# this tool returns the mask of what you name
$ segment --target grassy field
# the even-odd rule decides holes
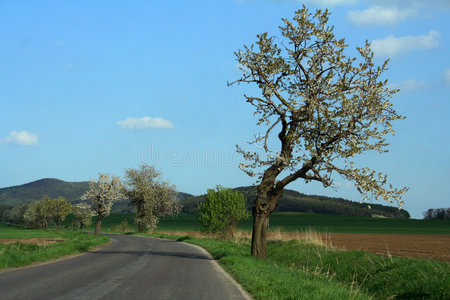
[[[392,234],[450,234],[450,221],[426,220],[393,219],[350,217],[304,213],[274,213],[270,220],[270,228],[286,232],[302,232],[311,229],[319,232],[342,233],[369,233]],[[173,218],[165,218],[160,220],[158,230],[165,231],[196,231],[200,230],[200,225],[197,220],[197,215],[189,214],[182,214]],[[104,218],[102,226],[103,231],[109,231],[123,220],[127,220],[130,227],[131,231],[135,231],[134,218],[132,214],[118,214],[114,213],[109,216]],[[251,231],[251,219],[239,223],[239,229],[243,231]],[[66,224],[71,224],[69,219]]]
[[[319,232],[348,233],[374,233],[387,234],[391,233],[400,234],[450,234],[450,221],[426,220],[402,219],[372,218],[352,217],[329,215],[324,215],[304,213],[277,213],[272,216],[270,220],[271,227],[275,227],[279,226],[282,230],[288,232],[303,231],[310,227]],[[251,228],[250,224],[245,228]]]
[[[0,224],[0,239],[24,238],[54,238],[58,237],[58,233],[56,231],[44,230],[26,229],[28,228],[18,227],[1,223]]]
[[[62,239],[63,241],[45,245],[39,245],[17,242],[9,244],[0,244],[0,269],[19,267],[39,262],[42,262],[68,255],[84,252],[108,242],[109,238],[104,236],[96,237],[84,233],[76,232],[49,230],[38,230],[21,228],[0,223],[0,239],[14,239],[49,238]]]
[[[268,245],[268,260],[255,259],[249,255],[249,240],[231,241],[220,241],[210,238],[200,238],[187,236],[179,237],[167,235],[153,234],[158,237],[169,238],[202,246],[248,291],[257,299],[393,299],[450,299],[450,292],[448,288],[450,284],[450,264],[431,260],[385,257],[358,251],[341,251],[326,247],[301,241],[279,242],[273,242]]]

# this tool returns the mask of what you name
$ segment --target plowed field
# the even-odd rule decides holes
[[[350,250],[360,250],[385,255],[412,257],[421,258],[429,258],[442,261],[450,262],[450,235],[421,235],[399,234],[354,234],[333,233],[329,234],[321,234],[321,237],[324,242],[329,243],[336,248]]]
[[[274,240],[283,240],[302,239],[311,240],[344,250],[358,250],[365,251],[382,255],[402,256],[407,257],[435,259],[436,260],[450,262],[450,235],[425,235],[403,234],[363,234],[341,233],[300,233],[278,232],[270,232],[268,238]],[[192,231],[159,231],[157,232],[179,235],[188,235],[201,236],[203,233]],[[250,233],[246,232],[239,232],[237,236],[242,237],[250,238]]]

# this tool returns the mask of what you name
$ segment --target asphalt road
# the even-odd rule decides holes
[[[245,296],[238,287],[220,268],[209,255],[197,247],[179,242],[137,236],[117,235],[110,235],[112,242],[99,250],[76,257],[42,265],[24,268],[0,273],[0,299],[179,299],[245,299]]]

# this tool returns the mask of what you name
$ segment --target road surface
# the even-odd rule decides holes
[[[42,265],[24,268],[0,273],[0,299],[178,299],[246,299],[244,295],[239,288],[218,266],[207,253],[192,245],[174,241],[127,235],[110,235],[112,242],[99,250],[72,258]]]

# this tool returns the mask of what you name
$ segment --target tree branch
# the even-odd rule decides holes
[[[264,140],[264,148],[267,153],[269,150],[267,144],[268,139],[270,131],[280,122],[281,118],[281,116],[266,132]]]
[[[316,176],[310,176],[306,174],[307,172],[311,170],[317,161],[317,157],[312,157],[312,159],[307,162],[297,171],[287,176],[276,184],[277,189],[278,188],[283,188],[288,184],[294,181],[299,178],[314,180],[322,182],[321,178],[320,178]]]

